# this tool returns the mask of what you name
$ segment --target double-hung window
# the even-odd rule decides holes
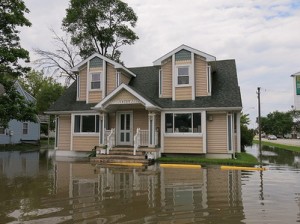
[[[165,128],[166,128],[165,132],[168,133],[201,133],[201,113],[166,113],[165,116]]]
[[[22,133],[25,135],[28,134],[28,123],[23,123]]]
[[[178,66],[176,67],[177,71],[177,84],[178,86],[183,85],[190,85],[190,66]]]
[[[5,133],[5,128],[2,126],[0,126],[0,135],[4,135],[6,132]]]
[[[74,133],[99,133],[99,115],[75,115],[74,124]]]
[[[95,73],[90,73],[90,89],[93,90],[97,90],[101,89],[101,73],[99,72]]]

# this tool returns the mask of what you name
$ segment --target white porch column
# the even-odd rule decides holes
[[[148,139],[149,139],[148,147],[155,147],[155,133],[156,127],[155,122],[156,124],[156,120],[155,118],[156,114],[152,112],[149,112],[148,117],[148,125],[149,135]]]
[[[99,134],[100,139],[99,137],[99,143],[100,145],[104,145],[106,143],[105,140],[105,134],[107,123],[107,114],[105,113],[101,113],[99,119],[100,124],[99,125],[100,129]]]

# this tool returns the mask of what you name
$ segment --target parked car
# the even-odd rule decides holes
[[[268,140],[277,140],[277,137],[274,135],[269,135],[268,138]]]

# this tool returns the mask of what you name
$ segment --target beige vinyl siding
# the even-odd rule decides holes
[[[89,94],[89,101],[87,102],[92,103],[99,103],[102,99],[102,91],[90,91]]]
[[[162,75],[162,93],[161,98],[172,98],[172,61],[170,57],[169,59],[167,59],[163,62],[161,67]]]
[[[123,83],[127,85],[129,83],[130,79],[130,78],[121,73],[120,77],[121,81],[121,83]]]
[[[188,64],[189,65],[193,62],[190,60],[179,60],[174,62],[176,63],[174,64],[179,65],[185,65]]]
[[[166,137],[165,135],[164,140],[164,153],[203,153],[203,138],[201,137]]]
[[[71,128],[71,116],[69,115],[64,116],[60,115],[59,118],[58,143],[58,150],[70,150]]]
[[[175,90],[175,99],[178,100],[192,100],[192,87],[190,86],[186,86],[188,87],[176,87]]]
[[[90,151],[95,147],[93,146],[99,145],[99,136],[73,136],[73,151]]]
[[[86,101],[86,96],[87,80],[87,67],[85,67],[85,68],[79,71],[79,79],[80,85],[79,83],[80,88],[79,101]]]
[[[212,116],[212,121],[207,120],[207,153],[227,153],[227,116],[226,112],[221,114],[207,114],[207,116]]]
[[[195,80],[196,96],[206,96],[208,95],[207,90],[207,62],[201,57],[197,55],[195,55]]]
[[[144,110],[134,110],[133,113],[133,131],[135,135],[137,128],[140,128],[142,130],[148,130],[148,111]]]
[[[126,90],[122,90],[114,97],[113,98],[111,101],[118,100],[138,100],[138,99]]]
[[[116,69],[109,63],[107,63],[107,68],[106,66],[107,70],[107,95],[113,91],[116,87]]]

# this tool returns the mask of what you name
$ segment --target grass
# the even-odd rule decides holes
[[[262,144],[263,145],[276,147],[278,148],[291,151],[296,152],[300,152],[300,147],[298,146],[294,146],[279,144],[271,142],[263,141],[261,142]],[[259,141],[255,139],[254,141],[253,139],[253,143],[259,144]]]
[[[236,159],[211,159],[194,156],[190,156],[182,157],[181,156],[175,157],[162,157],[156,160],[160,163],[178,163],[191,164],[212,165],[227,165],[250,166],[254,166],[259,164],[257,159],[253,156],[247,153],[237,153],[236,155]]]
[[[25,151],[38,150],[42,148],[47,148],[52,149],[50,148],[54,148],[54,140],[52,137],[49,142],[49,147],[48,146],[48,140],[46,139],[41,139],[39,145],[28,144],[24,143],[16,144],[9,145],[11,144],[5,145],[0,145],[0,151],[14,150],[17,151]]]

